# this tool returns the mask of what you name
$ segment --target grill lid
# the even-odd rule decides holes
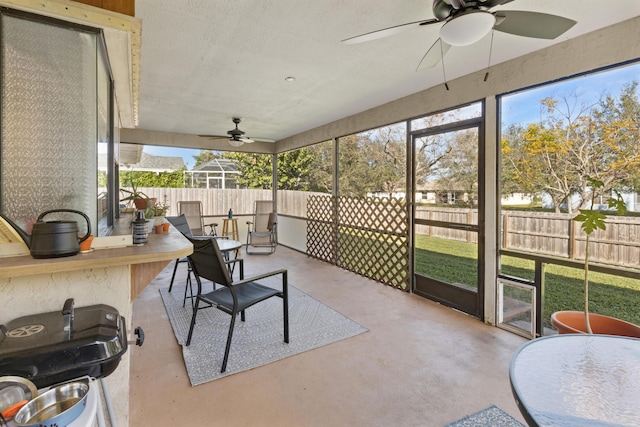
[[[35,383],[39,388],[86,375],[97,378],[109,375],[117,366],[127,347],[125,320],[115,308],[101,304],[77,308],[73,308],[73,299],[68,299],[61,313],[60,311],[31,315],[15,319],[4,325],[0,325],[0,375],[12,375],[24,377]]]

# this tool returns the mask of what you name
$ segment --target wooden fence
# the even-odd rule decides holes
[[[502,248],[529,252],[580,260],[584,260],[585,236],[579,224],[571,220],[574,215],[539,212],[517,211],[502,211]],[[233,209],[234,215],[252,215],[254,200],[272,200],[272,190],[173,188],[140,188],[144,193],[161,201],[166,194],[170,206],[169,215],[177,215],[177,200],[199,200],[203,202],[204,215],[225,216],[229,209]],[[607,221],[607,230],[596,230],[590,239],[590,259],[595,262],[625,267],[640,268],[640,217],[624,217],[610,216]],[[477,209],[418,206],[416,210],[416,218],[467,224],[478,224]],[[307,219],[307,204],[309,197],[323,195],[319,193],[279,190],[278,195],[278,213]],[[417,234],[468,242],[477,244],[477,233],[431,226],[418,225],[415,230]],[[397,228],[394,224],[388,224],[393,228]],[[387,232],[397,232],[401,230],[391,230]]]
[[[586,235],[581,228],[579,223],[572,220],[575,214],[563,214],[536,212],[505,211],[502,214],[502,244],[505,249],[521,250],[572,259],[583,260],[586,246]],[[640,268],[640,218],[636,217],[613,216],[608,217],[606,224],[606,230],[596,230],[590,237],[590,260],[596,262],[634,268]]]
[[[206,216],[226,216],[229,210],[232,209],[234,214],[239,216],[252,214],[254,210],[254,202],[257,200],[272,200],[272,190],[223,189],[179,188],[139,188],[138,190],[143,192],[149,197],[155,197],[159,202],[164,200],[165,195],[170,208],[167,215],[171,216],[178,215],[177,204],[178,201],[201,201],[203,205],[203,214]]]
[[[572,214],[503,210],[501,214],[501,240],[503,249],[519,250],[541,254],[579,260],[584,260],[586,236],[577,222],[571,219],[576,215]],[[590,261],[625,267],[640,268],[640,218],[609,216],[606,230],[596,230],[590,238]],[[473,209],[458,209],[420,206],[416,211],[417,218],[477,225],[477,211]],[[415,233],[431,236],[473,243],[477,243],[477,233],[439,227],[418,226]]]

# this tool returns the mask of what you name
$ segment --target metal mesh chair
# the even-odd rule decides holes
[[[190,239],[201,239],[208,240],[220,238],[216,236],[195,236],[193,235],[186,216],[184,214],[174,217],[166,217],[167,221],[171,223],[174,227],[186,237]],[[194,296],[192,288],[191,273],[191,269],[189,265],[187,273],[186,284],[183,301],[183,305],[184,307],[187,297],[187,290],[191,290],[191,294],[190,298],[193,299]],[[176,259],[172,275],[168,292],[171,292],[174,282],[177,270],[180,263],[188,263],[187,257]]]
[[[255,201],[253,221],[247,221],[248,228],[246,252],[249,254],[271,254],[275,252],[277,245],[277,215],[272,201]]]
[[[217,235],[216,231],[217,223],[204,224],[202,201],[178,201],[178,215],[185,215],[193,236],[198,236],[209,235],[213,236]]]
[[[288,302],[288,281],[287,270],[283,269],[245,279],[243,259],[225,260],[215,239],[208,240],[192,240],[194,251],[188,258],[198,285],[198,292],[187,339],[186,346],[190,345],[196,321],[197,314],[200,309],[214,307],[232,316],[231,318],[221,371],[225,373],[237,314],[241,313],[241,321],[246,321],[245,309],[275,296],[282,298],[283,302],[283,316],[284,342],[289,343]],[[258,283],[258,280],[277,275],[282,275],[282,290],[277,289]],[[203,292],[201,277],[223,286],[210,292]],[[233,283],[229,271],[229,265],[239,263],[240,280]]]

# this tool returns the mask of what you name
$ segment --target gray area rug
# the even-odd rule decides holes
[[[465,417],[452,423],[446,425],[445,427],[485,427],[524,427],[524,425],[507,413],[496,406],[493,405],[485,409]]]
[[[283,321],[282,300],[278,298],[271,298],[246,310],[246,323],[237,318],[226,373],[220,374],[229,325],[230,315],[214,308],[200,309],[190,347],[185,346],[192,315],[192,309],[189,298],[183,309],[184,286],[174,286],[172,292],[168,293],[168,287],[160,290],[169,318],[178,342],[182,346],[185,363],[192,386],[197,385],[263,365],[281,359],[364,333],[367,329],[289,284],[289,315],[290,341],[287,345],[283,340]],[[277,288],[281,287],[280,276],[259,281],[260,283]],[[206,291],[212,288],[211,282],[203,285]]]

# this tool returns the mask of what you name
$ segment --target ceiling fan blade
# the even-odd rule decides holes
[[[274,143],[277,141],[273,139],[263,138],[259,138],[253,137],[252,140],[257,142]]]
[[[510,34],[528,37],[544,39],[554,39],[567,31],[576,24],[576,21],[555,15],[536,12],[524,11],[505,11],[497,11],[495,14],[496,19],[495,30]]]
[[[438,38],[425,54],[418,65],[416,71],[426,70],[434,67],[441,61],[443,56],[447,53],[451,46]]]
[[[345,44],[355,44],[365,42],[382,38],[397,34],[413,27],[432,24],[440,22],[436,19],[430,19],[426,20],[423,20],[391,27],[371,32],[340,41]]]
[[[230,137],[227,135],[197,135],[200,137],[212,139],[227,139]]]

